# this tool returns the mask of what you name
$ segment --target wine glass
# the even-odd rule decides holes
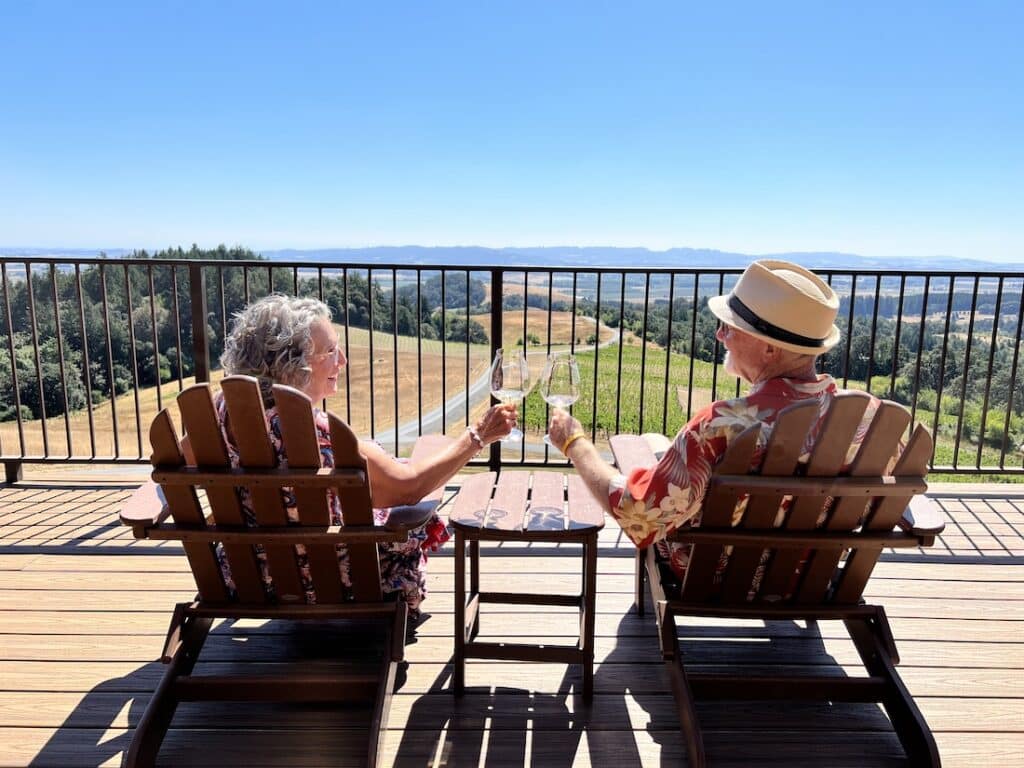
[[[573,355],[555,352],[549,355],[539,382],[540,392],[543,398],[549,405],[560,408],[567,409],[576,402],[580,394],[580,374],[577,362]],[[543,441],[550,446],[554,445],[546,433]]]
[[[492,395],[504,404],[518,403],[523,400],[530,388],[528,364],[523,350],[515,349],[505,351],[499,347],[496,351],[490,370],[490,386]],[[523,432],[517,427],[513,427],[507,436],[502,438],[502,442],[518,441],[523,439]]]

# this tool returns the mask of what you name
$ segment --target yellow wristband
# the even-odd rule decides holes
[[[581,438],[585,438],[586,436],[585,432],[579,431],[581,432],[576,432],[569,437],[561,447],[561,451],[564,455],[568,456],[568,450],[573,443],[577,440]]]

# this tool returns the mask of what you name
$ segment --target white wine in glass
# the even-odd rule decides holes
[[[500,348],[496,350],[490,371],[490,387],[492,395],[504,404],[519,403],[524,399],[530,388],[529,371],[525,354],[522,350],[514,349],[507,352]],[[523,439],[523,432],[514,426],[507,436],[502,438],[502,442],[518,441]]]
[[[573,355],[555,352],[549,355],[539,382],[539,386],[542,397],[550,406],[567,409],[578,400],[580,393],[580,374],[578,365]],[[549,445],[554,445],[546,433],[543,441]]]

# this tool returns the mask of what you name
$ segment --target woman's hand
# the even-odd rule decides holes
[[[551,413],[548,429],[548,434],[552,444],[561,450],[567,440],[575,434],[584,432],[581,422],[562,409],[554,408]]]
[[[508,435],[512,428],[516,423],[518,416],[517,404],[500,404],[492,406],[481,418],[475,426],[476,431],[485,446]]]
[[[415,504],[432,491],[445,483],[467,464],[479,451],[482,446],[468,429],[459,438],[449,441],[447,447],[407,462],[396,461],[377,444],[364,442],[360,447],[366,460],[371,482],[373,503],[380,507]],[[518,411],[514,404],[492,406],[473,427],[484,446],[508,434],[517,419]]]

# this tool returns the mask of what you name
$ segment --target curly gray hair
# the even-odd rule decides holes
[[[225,346],[220,361],[227,375],[250,375],[259,379],[261,392],[266,403],[273,403],[271,388],[276,382],[302,389],[309,383],[311,371],[307,356],[313,353],[311,327],[317,319],[331,319],[331,312],[328,306],[317,299],[293,297],[279,294],[272,294],[251,303],[235,315],[231,330],[225,340]]]

